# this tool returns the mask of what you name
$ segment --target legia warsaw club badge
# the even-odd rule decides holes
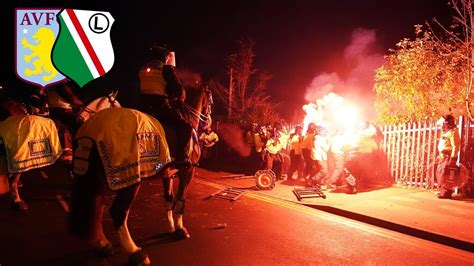
[[[114,20],[110,13],[97,11],[69,9],[62,9],[57,16],[59,22],[60,30],[52,51],[52,60],[54,65],[58,71],[75,82],[82,87],[89,82],[104,75],[112,68],[114,61],[114,53],[110,37],[110,31]]]
[[[51,59],[51,52],[59,31],[59,25],[56,18],[61,9],[39,8],[16,8],[15,13],[16,36],[15,40],[16,53],[15,57],[16,67],[16,73],[19,78],[27,82],[40,87],[45,87],[60,82],[66,78],[54,67]]]

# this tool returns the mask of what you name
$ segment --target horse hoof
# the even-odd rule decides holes
[[[149,263],[151,263],[147,253],[143,251],[140,249],[129,256],[129,259],[128,264],[131,266],[146,266],[151,264]]]
[[[111,243],[109,241],[105,246],[99,247],[94,248],[94,253],[99,257],[108,257],[113,255],[114,253],[113,247]]]
[[[28,209],[28,205],[22,200],[19,202],[11,202],[10,205],[11,208],[16,211],[24,211]]]
[[[182,240],[190,238],[190,235],[188,231],[185,227],[181,227],[183,228],[179,228],[174,231],[174,238],[178,240]]]

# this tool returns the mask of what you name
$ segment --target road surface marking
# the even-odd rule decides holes
[[[456,258],[465,260],[470,263],[474,262],[474,254],[434,242],[407,235],[387,229],[382,228],[347,218],[342,217],[305,206],[301,204],[282,199],[277,199],[271,196],[267,196],[257,192],[248,191],[244,196],[269,203],[297,211],[313,217],[318,217],[344,225],[359,229],[360,230],[404,243],[410,244],[431,251],[435,250],[446,255]],[[201,184],[206,185],[220,189],[226,188],[226,186],[203,180],[199,178],[194,178],[193,180]]]
[[[64,199],[62,195],[56,195],[56,196],[58,199],[60,203],[65,211],[65,212],[70,213],[70,211],[69,207],[67,203]]]

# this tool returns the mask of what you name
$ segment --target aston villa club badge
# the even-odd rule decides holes
[[[45,87],[63,81],[65,78],[54,66],[51,59],[51,52],[59,31],[59,25],[56,17],[61,9],[53,9],[43,8],[37,9],[23,8],[15,9],[16,13],[16,19],[15,23],[16,27],[16,56],[15,60],[16,64],[16,72],[18,77],[23,80],[41,87]]]
[[[89,82],[105,74],[112,68],[114,61],[114,53],[110,37],[111,28],[114,20],[109,12],[69,9],[64,9],[57,15],[60,26],[60,31],[52,52],[52,60],[56,68],[64,75],[73,80],[82,87]]]

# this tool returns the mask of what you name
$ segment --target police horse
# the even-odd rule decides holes
[[[52,119],[27,113],[20,103],[13,100],[9,100],[4,102],[1,107],[3,116],[0,120],[0,144],[3,143],[5,154],[4,159],[0,155],[0,160],[6,160],[7,165],[6,169],[0,169],[0,178],[7,178],[8,179],[12,208],[19,210],[25,210],[29,207],[21,198],[18,190],[18,186],[20,179],[22,173],[54,164],[60,157],[63,150],[59,142],[58,131]],[[100,110],[113,107],[121,107],[116,98],[118,92],[113,92],[106,96],[98,98],[93,101],[80,111],[78,115],[80,121],[84,122]],[[1,165],[5,166],[5,162]]]
[[[179,238],[189,238],[190,236],[183,224],[183,216],[187,189],[195,172],[194,165],[198,162],[200,154],[197,138],[193,138],[193,143],[190,147],[192,166],[181,168],[169,160],[168,151],[172,154],[177,142],[173,129],[163,129],[162,125],[152,116],[132,109],[122,108],[104,110],[82,125],[75,138],[74,171],[76,176],[72,191],[70,223],[72,232],[76,235],[91,242],[98,254],[106,256],[112,254],[112,245],[103,232],[102,221],[104,205],[104,196],[107,191],[115,192],[115,197],[109,211],[118,234],[121,246],[129,256],[129,264],[144,265],[151,263],[148,257],[134,242],[127,227],[127,220],[130,208],[139,190],[141,179],[156,176],[163,178],[164,195],[168,221],[170,231]],[[188,92],[187,103],[184,104],[185,115],[196,131],[200,122],[209,123],[212,98],[210,91],[204,87],[192,92]],[[173,176],[177,176],[179,180],[177,194],[173,192]],[[172,217],[176,213],[176,223]]]

